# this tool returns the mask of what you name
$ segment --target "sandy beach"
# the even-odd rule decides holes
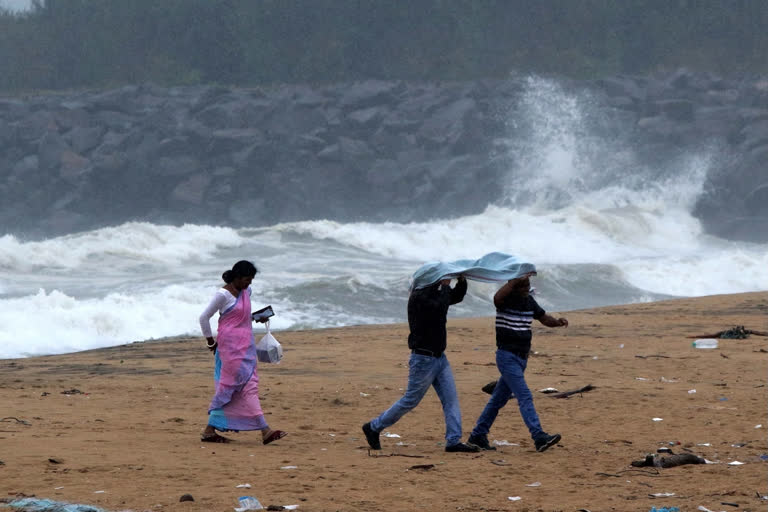
[[[226,446],[199,442],[213,388],[213,360],[202,337],[175,338],[65,355],[0,361],[0,490],[5,501],[29,496],[90,505],[113,511],[232,511],[240,495],[256,496],[263,505],[298,505],[298,511],[644,511],[665,506],[693,512],[701,505],[711,510],[766,511],[768,490],[767,338],[722,339],[715,350],[693,349],[690,336],[719,332],[740,324],[751,330],[768,331],[768,291],[565,312],[571,326],[552,330],[535,323],[533,353],[526,373],[544,429],[563,434],[562,442],[545,453],[536,453],[513,400],[500,414],[488,439],[501,443],[496,452],[457,454],[444,452],[444,424],[437,395],[431,390],[421,405],[388,430],[381,453],[369,452],[360,427],[399,398],[407,382],[406,324],[276,332],[285,352],[281,365],[260,364],[261,398],[270,426],[288,431],[290,436],[264,447],[258,431],[227,434],[236,441]],[[489,397],[480,388],[497,377],[493,318],[448,319],[448,350],[461,400],[465,438]],[[662,447],[703,457],[714,464],[635,468],[629,464]],[[559,400],[536,390],[551,387],[563,392],[588,385],[596,389]],[[178,502],[188,492],[195,501]]]

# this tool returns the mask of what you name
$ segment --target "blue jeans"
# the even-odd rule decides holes
[[[498,414],[499,410],[505,406],[513,393],[516,398],[522,418],[534,440],[544,434],[540,424],[538,416],[534,407],[532,394],[525,381],[524,374],[527,364],[527,360],[507,351],[497,350],[496,355],[497,367],[501,374],[501,378],[498,382],[488,402],[480,416],[472,432],[472,436],[484,436],[488,434]]]
[[[374,431],[379,432],[395,423],[404,415],[418,405],[431,386],[433,385],[442,405],[446,426],[446,445],[450,446],[459,443],[462,435],[461,422],[461,415],[457,392],[450,364],[444,354],[437,358],[412,353],[409,360],[409,374],[407,388],[404,395],[388,409],[369,423]]]

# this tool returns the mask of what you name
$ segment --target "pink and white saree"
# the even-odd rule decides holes
[[[209,417],[208,424],[220,431],[261,430],[268,428],[262,411],[258,394],[258,380],[256,350],[253,337],[251,313],[251,288],[240,292],[234,305],[220,315],[218,323],[217,346],[215,357],[215,394],[209,406]]]

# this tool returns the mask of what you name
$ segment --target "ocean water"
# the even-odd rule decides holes
[[[239,259],[251,259],[260,270],[253,283],[253,307],[271,304],[277,314],[271,323],[273,329],[303,329],[362,324],[405,322],[409,277],[424,261],[476,258],[493,251],[507,252],[537,264],[539,275],[533,280],[538,300],[546,310],[556,312],[607,305],[768,289],[768,246],[723,240],[707,235],[691,212],[717,154],[716,150],[685,153],[664,168],[646,168],[623,137],[607,137],[594,127],[588,98],[570,96],[553,81],[533,78],[510,123],[528,135],[499,142],[499,152],[511,155],[506,199],[476,215],[411,223],[342,223],[321,219],[242,229],[192,224],[173,226],[132,223],[38,241],[25,241],[9,234],[0,237],[0,359],[78,351],[178,335],[200,335],[197,317],[222,282],[220,275]],[[472,282],[464,302],[451,308],[450,316],[492,316],[494,285]]]

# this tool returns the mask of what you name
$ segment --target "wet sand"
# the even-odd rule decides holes
[[[495,452],[464,454],[444,453],[444,424],[437,395],[431,390],[420,405],[387,431],[400,437],[382,437],[383,451],[370,453],[359,427],[391,405],[402,393],[407,380],[407,325],[386,325],[275,333],[284,347],[284,361],[278,365],[260,364],[262,403],[271,427],[289,431],[289,436],[265,447],[258,432],[227,433],[235,441],[225,446],[199,442],[213,388],[213,360],[201,337],[168,339],[65,355],[0,361],[0,497],[7,500],[25,495],[91,505],[114,511],[232,511],[241,495],[253,495],[265,505],[299,505],[298,511],[406,511],[437,510],[486,511],[648,511],[652,506],[697,509],[766,511],[768,503],[758,497],[768,494],[767,337],[753,335],[743,340],[721,340],[718,350],[695,350],[687,336],[717,332],[737,325],[768,332],[768,291],[565,312],[571,324],[568,329],[549,329],[537,323],[526,377],[545,430],[563,434],[562,442],[545,453],[536,453],[513,400],[501,412],[488,438],[505,443]],[[489,397],[480,388],[499,376],[494,363],[493,318],[449,319],[448,352],[458,387],[466,437]],[[661,447],[669,447],[676,453],[694,453],[716,463],[663,469],[631,467],[630,463]],[[596,389],[563,400],[535,391],[549,386],[566,392],[590,384]],[[195,502],[178,502],[185,492],[193,495]]]

